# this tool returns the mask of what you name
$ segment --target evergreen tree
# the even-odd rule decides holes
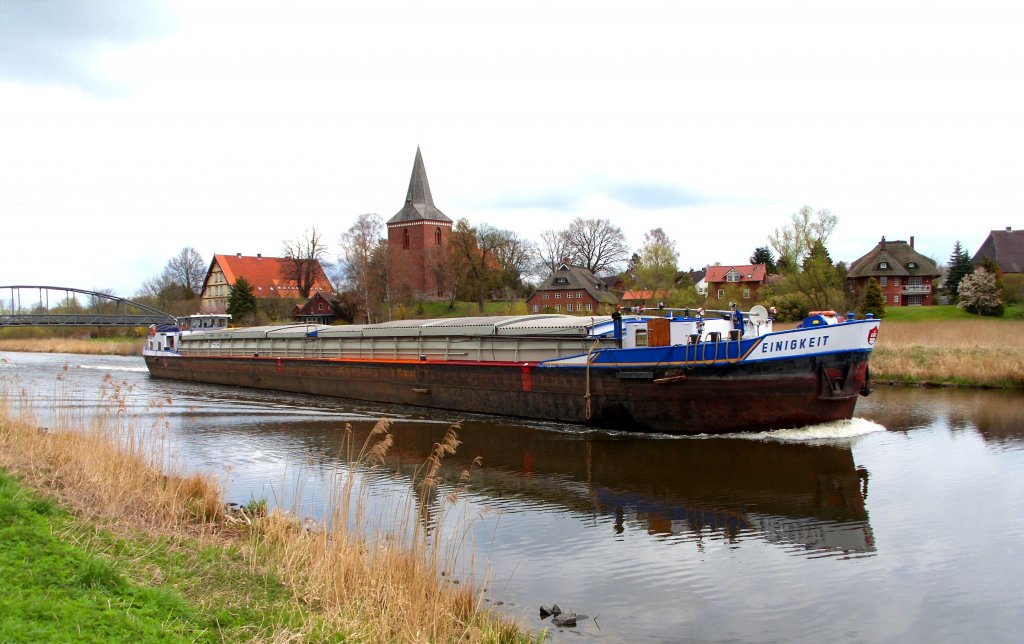
[[[958,288],[961,281],[965,276],[973,273],[974,269],[969,255],[958,239],[955,244],[954,249],[949,261],[949,270],[944,285],[948,294],[956,301],[958,297]]]
[[[778,268],[774,256],[768,246],[763,246],[761,247],[757,247],[749,260],[751,264],[764,264],[767,268],[768,274],[778,274]]]
[[[879,283],[873,276],[868,280],[864,301],[861,308],[861,313],[866,314],[871,313],[877,318],[881,318],[885,316],[885,308],[883,298],[883,293]]]
[[[226,309],[234,321],[241,323],[247,322],[254,319],[258,304],[251,286],[244,277],[239,277],[234,286],[231,286]]]

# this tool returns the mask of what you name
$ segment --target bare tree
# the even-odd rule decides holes
[[[536,254],[536,248],[532,243],[520,236],[516,232],[505,230],[497,230],[499,238],[498,243],[494,250],[494,255],[502,269],[502,285],[518,293],[522,292],[524,276],[531,272]]]
[[[380,283],[380,277],[374,275],[375,269],[379,269],[379,262],[374,263],[374,256],[379,253],[379,247],[384,240],[381,231],[385,225],[383,219],[375,213],[367,213],[359,216],[354,224],[340,237],[342,271],[349,289],[358,294],[358,301],[370,322],[371,316],[371,296],[375,283]]]
[[[207,270],[207,266],[201,254],[194,247],[187,246],[182,249],[177,256],[168,261],[164,273],[167,278],[174,283],[192,292],[196,295],[200,295]]]
[[[566,259],[572,260],[572,251],[569,238],[567,231],[546,230],[540,236],[541,241],[538,247],[537,253],[541,262],[546,266],[549,272],[553,272],[557,269],[558,265]]]
[[[315,224],[301,236],[292,240],[286,240],[283,244],[283,256],[287,260],[284,277],[295,283],[303,298],[308,298],[316,281],[322,274],[323,269],[321,265],[328,251]]]
[[[566,233],[573,263],[582,265],[596,275],[602,271],[615,271],[630,256],[625,236],[619,227],[612,225],[608,219],[590,219],[576,218],[569,226]]]

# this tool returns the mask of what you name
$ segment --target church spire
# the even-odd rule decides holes
[[[451,222],[451,219],[438,209],[434,205],[421,152],[418,145],[404,207],[386,223],[391,224],[423,220],[430,220]]]

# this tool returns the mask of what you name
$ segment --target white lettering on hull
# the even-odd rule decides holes
[[[818,348],[826,348],[830,337],[829,335],[805,338],[762,341],[761,354],[767,354],[788,351],[793,351]]]

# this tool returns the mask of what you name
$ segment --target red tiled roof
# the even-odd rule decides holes
[[[219,265],[229,285],[233,287],[239,277],[244,277],[252,287],[254,295],[258,298],[278,297],[291,299],[303,297],[293,280],[287,278],[290,259],[258,256],[215,255],[212,263]],[[318,260],[315,269],[317,275],[311,294],[318,292],[332,293],[332,287]]]
[[[755,264],[757,265],[709,266],[707,267],[706,283],[713,283],[726,282],[726,275],[734,270],[740,274],[740,282],[755,282],[760,283],[765,281],[766,277],[766,266],[763,264]]]
[[[652,299],[656,297],[665,297],[666,293],[660,290],[657,295],[654,290],[628,290],[621,296],[623,301],[627,300],[644,301]]]

